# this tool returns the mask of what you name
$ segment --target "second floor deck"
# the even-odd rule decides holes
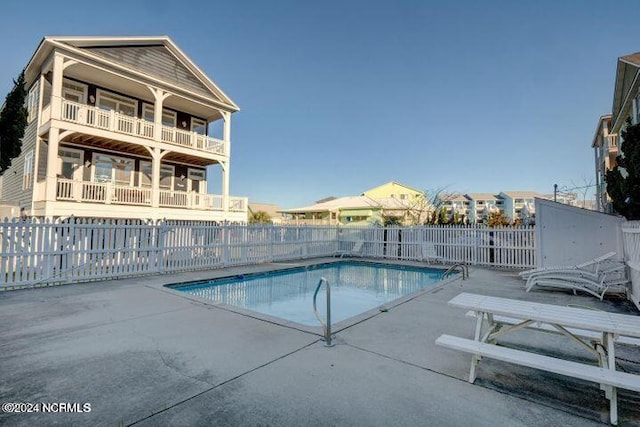
[[[61,102],[62,106],[59,120],[84,126],[90,129],[102,130],[142,138],[150,141],[155,140],[174,145],[223,156],[229,156],[229,142],[211,137],[195,131],[189,131],[175,127],[163,125],[158,128],[155,123],[126,114],[64,99]],[[47,105],[42,112],[41,124],[51,121],[51,105]],[[155,138],[157,133],[160,138]]]

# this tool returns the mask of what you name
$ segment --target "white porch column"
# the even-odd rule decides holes
[[[230,147],[231,125],[231,113],[227,112],[221,112],[224,121],[223,132],[223,139],[225,143],[225,154],[230,157]]]
[[[57,186],[57,178],[59,162],[58,161],[59,133],[59,128],[51,127],[49,131],[49,137],[47,151],[46,180],[44,200],[46,201],[45,212],[45,216],[51,216],[53,214],[51,203],[56,200]]]
[[[228,161],[220,164],[222,168],[222,206],[224,213],[229,211],[229,169],[230,162]]]
[[[171,94],[166,92],[159,88],[154,88],[150,86],[147,86],[149,90],[150,90],[154,97],[154,140],[161,141],[162,129],[162,117],[163,103],[166,98]]]
[[[231,113],[227,112],[221,112],[224,121],[223,134],[223,138],[225,145],[225,154],[228,158],[227,162],[221,163],[222,169],[222,196],[223,212],[229,212],[229,198],[230,176],[230,147],[231,125]]]
[[[162,156],[160,148],[154,148],[152,154],[152,207],[158,207],[160,198],[159,193],[160,166]]]
[[[62,101],[62,89],[64,65],[64,58],[61,54],[55,53],[53,63],[52,89],[51,110],[51,119],[61,119]]]

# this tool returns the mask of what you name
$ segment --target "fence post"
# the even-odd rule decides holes
[[[154,226],[157,238],[156,247],[156,268],[159,273],[164,273],[165,257],[165,240],[167,232],[167,228],[166,219],[162,219]]]

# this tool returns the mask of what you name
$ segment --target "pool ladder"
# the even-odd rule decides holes
[[[315,315],[323,327],[323,339],[326,347],[333,347],[331,331],[331,309],[330,288],[330,284],[326,278],[322,277],[319,282],[316,288],[313,298],[313,308]],[[317,309],[317,296],[320,289],[323,283],[326,285],[326,322],[322,320],[322,319]]]
[[[456,263],[450,267],[445,271],[441,277],[441,280],[443,280],[455,271],[455,270],[460,269],[462,273],[462,279],[464,280],[468,279],[469,275],[469,273],[468,266],[464,263]]]

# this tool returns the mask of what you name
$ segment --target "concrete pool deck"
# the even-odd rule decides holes
[[[476,384],[466,382],[471,356],[436,346],[434,341],[442,332],[471,338],[475,321],[465,317],[464,311],[448,307],[446,302],[462,291],[555,304],[574,304],[638,315],[631,302],[598,299],[561,292],[524,292],[524,282],[514,273],[472,267],[469,281],[457,279],[433,291],[425,293],[338,332],[335,347],[326,349],[317,334],[288,327],[167,292],[163,284],[203,279],[270,268],[264,265],[109,281],[0,293],[0,402],[72,402],[92,404],[90,413],[0,414],[0,424],[24,426],[41,425],[294,425],[441,425],[510,426],[555,425],[578,426],[601,425],[608,422],[608,403],[598,385],[490,360],[482,360]],[[516,346],[545,347],[587,359],[589,355],[564,338],[531,331],[520,331],[505,341]],[[620,425],[640,425],[640,394],[619,390]],[[617,354],[624,369],[640,373],[640,349],[620,346]]]

